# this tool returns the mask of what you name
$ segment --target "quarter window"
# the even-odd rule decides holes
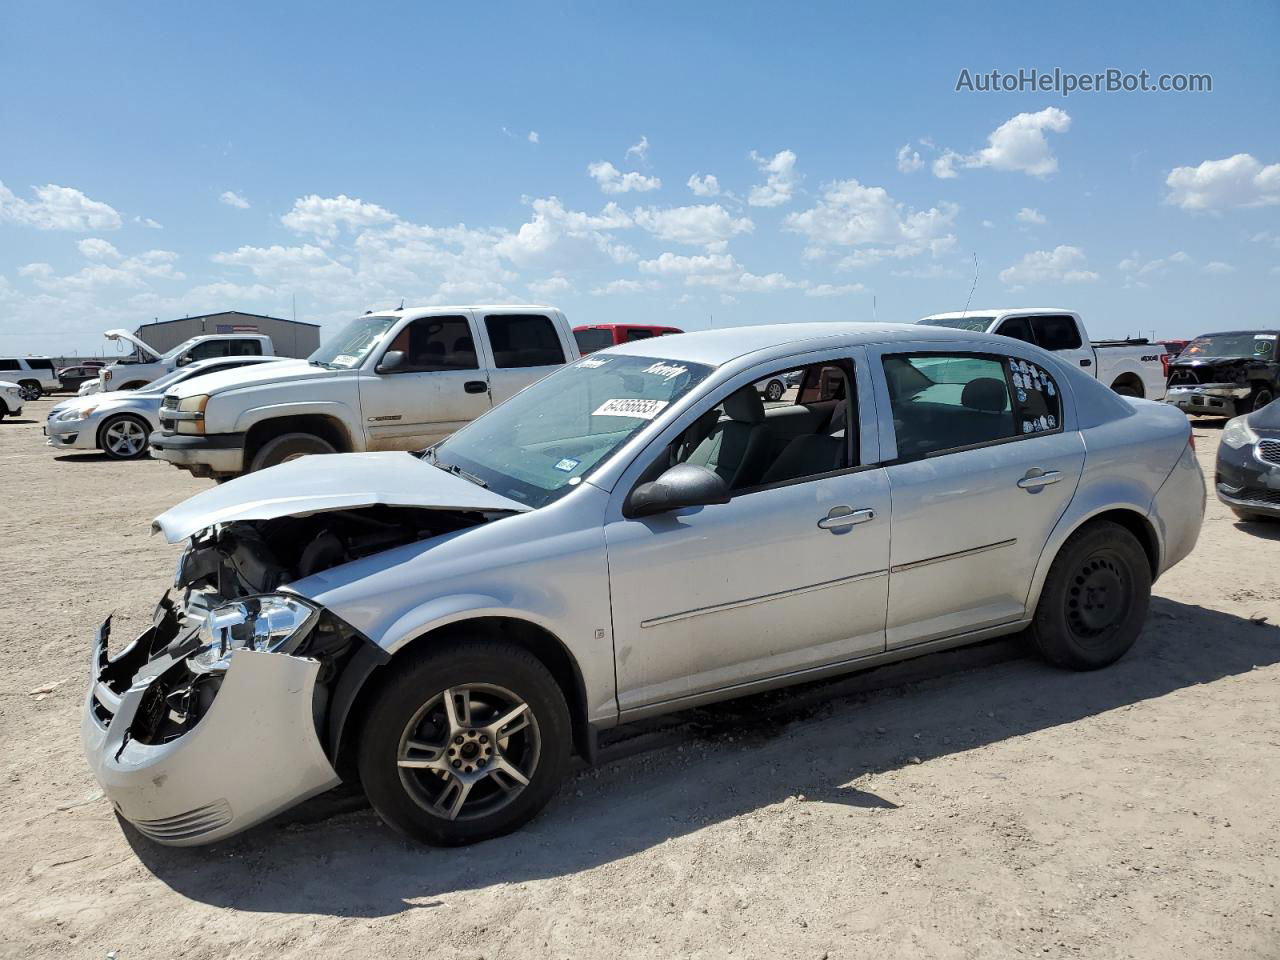
[[[19,363],[16,359],[0,359],[0,370],[12,371],[21,369]]]
[[[1056,384],[1044,369],[1020,359],[980,355],[887,355],[883,361],[895,431],[899,458],[917,458],[1037,433],[1061,430],[1061,399]]]
[[[553,323],[546,315],[490,315],[485,317],[486,329],[493,349],[496,366],[500,368],[536,367],[563,364],[565,356]]]

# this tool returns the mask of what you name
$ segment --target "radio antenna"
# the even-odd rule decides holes
[[[974,273],[973,280],[970,291],[963,310],[961,320],[967,314],[979,277],[979,260],[975,251],[973,255],[974,265]]]

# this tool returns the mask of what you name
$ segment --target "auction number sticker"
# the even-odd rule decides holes
[[[614,398],[607,401],[593,412],[593,416],[606,416],[627,417],[647,420],[651,420],[664,408],[668,405],[668,401],[645,399]]]

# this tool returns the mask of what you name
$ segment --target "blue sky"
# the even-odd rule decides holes
[[[400,303],[551,302],[577,322],[636,321],[699,327],[794,320],[907,319],[964,306],[979,262],[973,305],[1056,304],[1083,310],[1096,336],[1155,331],[1163,337],[1280,321],[1280,69],[1280,8],[1273,3],[1063,6],[786,4],[450,5],[424,3],[116,4],[10,0],[0,17],[0,353],[100,350],[102,330],[226,308],[277,314],[329,325],[357,312]],[[955,92],[959,74],[1056,68],[1080,74],[1106,70],[1212,74],[1213,93]]]

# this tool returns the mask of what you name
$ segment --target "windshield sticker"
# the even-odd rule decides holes
[[[607,401],[593,412],[592,416],[608,416],[627,417],[646,420],[652,420],[664,407],[668,405],[668,401],[645,399],[614,398]]]
[[[577,468],[580,462],[578,459],[568,458],[563,458],[554,465],[554,469],[564,472],[570,473]]]
[[[1272,341],[1277,340],[1278,335],[1274,334],[1255,334],[1254,337],[1255,340],[1261,340]]]
[[[579,362],[578,366],[582,368],[596,368],[604,366],[609,362],[609,358],[584,358]]]
[[[668,364],[658,361],[647,368],[642,372],[662,377],[666,381],[689,372],[687,367],[674,364]]]
[[[358,358],[355,356],[344,354],[340,354],[335,356],[332,362],[336,365],[353,366],[357,363]]]

